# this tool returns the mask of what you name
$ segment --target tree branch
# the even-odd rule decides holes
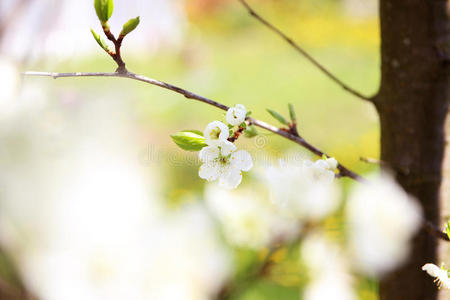
[[[124,36],[120,35],[118,39],[117,40],[115,36],[114,35],[110,30],[110,28],[107,22],[103,24],[102,23],[102,28],[105,35],[114,45],[115,50],[114,52],[110,51],[107,51],[107,49],[104,49],[112,58],[116,63],[118,67],[115,72],[122,73],[127,73],[125,62],[123,60],[121,56],[121,49],[122,43]]]
[[[33,72],[26,72],[22,74],[25,76],[40,76],[58,78],[81,77],[111,77],[126,78],[143,82],[173,91],[184,96],[184,97],[202,102],[218,108],[222,110],[227,111],[229,107],[213,100],[194,93],[174,85],[133,73],[126,71],[128,72],[122,73],[117,72],[111,73],[101,73],[103,72],[85,73],[78,72],[72,73]],[[298,135],[253,118],[248,117],[247,120],[254,125],[290,140],[305,148],[317,156],[322,157],[323,155],[330,156],[307,142],[305,139]],[[338,177],[348,177],[360,182],[367,182],[364,178],[339,163],[337,168],[339,171]]]
[[[450,242],[450,240],[447,234],[445,233],[438,227],[429,221],[425,220],[424,219],[423,225],[427,232],[435,237],[444,241]]]
[[[329,78],[348,92],[359,98],[364,100],[373,102],[374,97],[370,97],[363,95],[343,82],[321,64],[300,46],[289,37],[283,32],[275,26],[261,16],[248,4],[246,0],[237,0],[246,8],[250,15],[256,19],[270,30],[279,36],[283,39],[289,44],[298,52],[308,60],[316,67],[324,73]]]

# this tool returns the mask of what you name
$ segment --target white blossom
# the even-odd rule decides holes
[[[347,207],[347,212],[350,248],[354,258],[356,268],[360,271],[372,276],[381,276],[403,262],[408,257],[410,240],[421,224],[421,208],[412,197],[405,193],[403,189],[387,173],[371,179],[370,183],[357,185],[350,196]]]
[[[246,117],[247,112],[245,106],[241,104],[237,104],[233,107],[229,108],[226,114],[226,120],[230,125],[237,126],[244,122]]]
[[[205,129],[204,132],[204,136],[206,140],[206,143],[211,146],[216,145],[221,142],[227,140],[229,136],[229,130],[228,126],[223,123],[219,121],[214,121],[210,123],[209,123]]]
[[[278,206],[289,214],[303,220],[318,220],[323,218],[336,210],[339,204],[339,191],[334,183],[335,174],[332,169],[333,165],[324,160],[318,160],[314,162],[307,160],[302,161],[296,165],[280,160],[278,167],[270,166],[266,172],[266,177],[268,181],[273,203]]]
[[[240,183],[242,179],[242,171],[249,171],[254,164],[250,155],[247,151],[243,150],[236,151],[236,146],[232,143],[228,141],[221,141],[213,146],[204,147],[199,154],[199,158],[203,163],[199,170],[199,175],[200,177],[209,181],[214,181],[219,179],[220,185],[226,188],[231,189],[236,188]]]
[[[422,268],[422,270],[427,272],[431,277],[436,277],[435,281],[437,285],[439,288],[443,287],[447,289],[450,289],[450,279],[448,276],[448,270],[439,267],[433,264],[429,263],[426,263]]]
[[[301,256],[304,263],[309,271],[308,273],[311,280],[304,289],[303,295],[303,299],[308,300],[337,299],[335,300],[352,300],[357,299],[356,294],[352,285],[352,279],[345,256],[339,245],[328,240],[323,233],[319,233],[315,232],[307,235],[302,244],[301,249]]]
[[[276,241],[284,240],[289,240],[297,235],[301,228],[299,222],[295,220],[287,218],[278,211],[264,194],[251,190],[240,189],[232,191],[222,189],[214,185],[210,185],[206,190],[205,197],[206,202],[212,213],[219,222],[224,233],[226,240],[231,244],[236,246],[257,249],[269,246]]]

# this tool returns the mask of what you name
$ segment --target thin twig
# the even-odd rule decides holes
[[[122,43],[124,36],[119,36],[118,40],[110,30],[110,28],[107,22],[103,24],[102,23],[102,28],[105,35],[108,39],[109,40],[114,44],[115,50],[114,52],[105,50],[113,59],[117,64],[118,66],[116,72],[123,74],[127,73],[125,62],[123,60],[121,56],[121,49]]]
[[[273,261],[273,257],[276,252],[281,249],[281,246],[274,246],[270,248],[262,261],[252,267],[252,269],[246,277],[241,280],[237,283],[227,285],[221,290],[217,297],[218,300],[236,299],[245,291],[250,287],[258,280],[263,277],[267,276],[269,272],[271,267],[274,263]]]
[[[343,82],[327,69],[300,46],[278,28],[272,24],[260,15],[248,4],[246,0],[238,0],[248,11],[251,16],[252,16],[264,25],[273,32],[278,35],[293,47],[297,51],[308,60],[316,67],[320,70],[333,81],[339,85],[345,90],[350,93],[359,98],[368,101],[372,101],[374,97],[370,97],[363,95]]]
[[[427,232],[439,239],[449,242],[450,242],[450,239],[447,234],[440,230],[440,228],[429,221],[425,220],[424,219],[423,225]]]
[[[161,87],[172,91],[182,95],[187,98],[199,101],[213,106],[226,111],[230,108],[229,107],[213,100],[199,95],[174,85],[129,72],[123,73],[116,72],[112,73],[102,73],[102,72],[86,73],[79,72],[69,73],[34,72],[30,71],[22,74],[26,76],[37,76],[52,77],[55,79],[59,78],[80,77],[111,77],[126,78],[143,82]],[[330,156],[309,143],[303,138],[264,122],[253,118],[248,117],[247,120],[252,124],[288,139],[302,146],[311,152],[320,157],[324,155]],[[364,178],[340,164],[337,167],[339,171],[338,177],[348,177],[361,182],[367,182]]]

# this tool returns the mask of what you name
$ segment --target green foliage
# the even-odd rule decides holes
[[[140,18],[139,16],[131,19],[123,25],[123,28],[120,34],[120,36],[125,36],[131,32],[136,29],[140,22]]]
[[[114,6],[113,0],[94,0],[94,5],[96,12],[97,15],[102,24],[107,22],[110,18],[111,17],[113,12]]]
[[[288,125],[288,123],[284,117],[282,115],[275,111],[270,109],[266,109],[271,115],[273,117],[277,120],[284,125]]]
[[[254,137],[258,135],[258,132],[254,126],[249,126],[244,132],[245,136],[249,138],[250,138]]]
[[[94,38],[100,47],[104,49],[104,50],[108,52],[110,51],[105,41],[101,38],[99,34],[97,34],[91,27],[91,32]]]
[[[182,149],[188,151],[193,151],[191,152],[199,151],[204,147],[208,145],[205,143],[205,139],[200,131],[196,130],[185,130],[180,132],[179,132],[171,136],[174,142]]]

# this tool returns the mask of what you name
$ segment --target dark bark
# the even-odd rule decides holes
[[[441,183],[443,154],[445,144],[444,124],[449,102],[449,76],[450,46],[449,20],[446,0],[380,0],[382,75],[380,92],[374,101],[380,116],[381,130],[381,160],[389,164],[403,188],[418,199],[423,207],[425,218],[435,224],[439,224],[439,188]],[[437,262],[437,239],[422,229],[414,239],[410,258],[405,265],[388,276],[380,284],[381,300],[426,300],[436,299],[438,290],[431,279],[420,267],[427,262]]]

